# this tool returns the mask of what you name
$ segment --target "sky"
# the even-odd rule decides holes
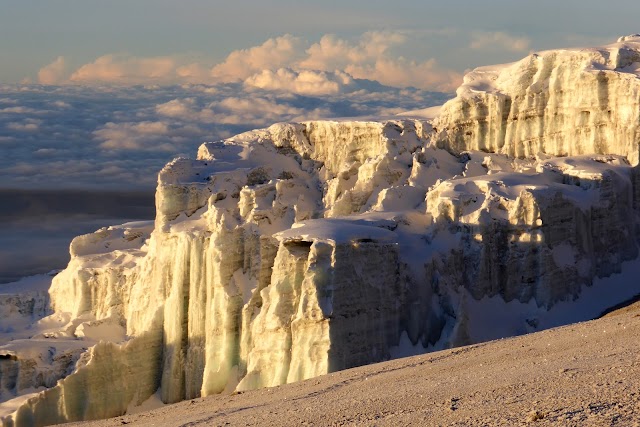
[[[638,32],[637,18],[640,14],[640,2],[629,0],[610,1],[578,0],[491,0],[480,2],[473,0],[436,1],[414,0],[383,1],[379,0],[313,0],[229,1],[207,0],[32,0],[26,1],[0,0],[0,82],[15,83],[27,78],[38,82],[38,70],[62,57],[70,73],[107,55],[125,56],[130,59],[159,58],[171,59],[180,65],[200,64],[208,68],[223,61],[233,51],[259,46],[269,39],[290,35],[302,41],[296,48],[303,50],[329,34],[340,40],[353,41],[372,31],[404,34],[404,41],[393,44],[389,57],[403,57],[419,64],[433,59],[442,70],[460,72],[475,66],[514,60],[531,50],[568,46],[587,45],[614,40],[621,35]],[[87,81],[77,75],[76,82]]]
[[[201,142],[218,140],[277,122],[340,117],[390,117],[401,112],[439,105],[452,97],[465,72],[477,66],[516,61],[534,51],[561,47],[596,46],[613,42],[620,36],[639,32],[640,1],[634,0],[604,1],[584,0],[447,0],[312,0],[229,1],[209,0],[0,0],[0,225],[0,282],[65,266],[69,241],[72,237],[106,225],[153,216],[153,194],[158,170],[176,156],[194,157]],[[124,193],[141,201],[132,208],[123,205],[119,215],[102,213],[104,202],[120,205]]]

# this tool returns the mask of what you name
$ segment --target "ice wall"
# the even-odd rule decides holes
[[[618,156],[582,156],[569,158],[556,158],[534,162],[533,166],[517,173],[500,171],[492,174],[442,182],[428,193],[427,206],[439,227],[462,235],[463,244],[443,260],[439,259],[433,267],[447,287],[463,284],[474,298],[499,295],[507,302],[515,299],[523,303],[533,299],[540,305],[548,308],[572,295],[577,297],[582,287],[591,285],[594,277],[603,277],[619,272],[622,262],[638,256],[637,236],[638,212],[634,208],[634,170],[625,159]]]
[[[177,158],[160,171],[156,195],[157,220],[106,228],[73,240],[69,267],[55,277],[49,293],[54,316],[42,320],[31,340],[10,343],[0,349],[7,357],[0,374],[3,400],[25,397],[15,413],[2,419],[5,425],[38,425],[119,415],[156,393],[167,403],[211,394],[279,385],[394,357],[535,330],[553,324],[557,308],[572,304],[578,321],[585,294],[603,278],[623,271],[624,262],[638,257],[640,183],[637,167],[637,75],[637,38],[631,37],[609,47],[585,50],[544,52],[507,67],[479,69],[468,75],[456,98],[445,105],[434,126],[428,120],[322,121],[280,124],[200,146],[196,160]],[[582,133],[576,131],[575,119],[584,108],[591,112]],[[640,284],[629,280],[625,294],[640,293]],[[516,303],[527,309],[526,315],[505,309]],[[33,349],[54,347],[58,358]],[[491,300],[501,308],[483,311]],[[598,79],[601,71],[607,75],[606,85]]]
[[[458,89],[456,98],[446,103],[434,125],[437,130],[438,145],[454,152],[477,150],[504,154],[516,157],[532,157],[541,152],[556,156],[568,156],[588,154],[615,154],[627,157],[632,164],[638,164],[640,132],[640,35],[621,37],[617,43],[598,48],[552,50],[532,54],[518,62],[499,66],[479,67],[465,76],[463,85]]]
[[[414,156],[425,144],[424,122],[409,120],[384,122],[314,122],[278,125],[200,147],[198,160],[176,159],[160,172],[157,194],[158,213],[152,234],[148,223],[126,224],[76,238],[71,246],[72,260],[68,268],[55,278],[51,291],[51,304],[56,313],[64,313],[71,319],[92,319],[67,330],[66,337],[83,338],[77,332],[103,321],[125,326],[128,343],[109,346],[114,360],[127,359],[128,347],[136,347],[136,357],[150,361],[158,370],[142,369],[128,372],[133,384],[156,384],[165,403],[240,388],[282,384],[389,357],[389,347],[398,343],[400,310],[397,244],[391,232],[377,224],[327,223],[311,226],[316,234],[312,239],[296,234],[309,228],[297,227],[293,236],[279,237],[279,233],[312,219],[368,211],[392,197],[408,196],[403,205],[419,205],[436,176],[445,176],[449,171],[422,173],[413,170]],[[115,415],[150,395],[153,387],[139,386],[116,392],[105,408],[96,407],[101,386],[87,386],[84,394],[94,404],[52,415],[52,411],[77,391],[79,374],[103,376],[115,368],[94,349],[82,358],[89,360],[51,390],[31,398],[13,418],[18,426],[49,418],[58,422]],[[408,193],[400,189],[412,178],[422,182]],[[380,279],[396,281],[395,286],[381,286]],[[354,305],[354,301],[368,301],[365,308]],[[439,153],[445,156],[450,163],[458,164],[449,154]],[[140,346],[140,339],[153,343]]]

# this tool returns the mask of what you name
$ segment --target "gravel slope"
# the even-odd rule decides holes
[[[231,395],[214,396],[163,407],[153,411],[83,424],[93,426],[119,426],[126,424],[145,426],[244,426],[253,425],[268,426],[309,425],[322,426],[369,425],[456,426],[513,425],[640,426],[640,304],[636,304],[594,321],[571,325],[528,335],[381,363],[340,372],[294,384]]]

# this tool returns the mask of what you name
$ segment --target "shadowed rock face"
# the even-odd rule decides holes
[[[393,357],[535,330],[566,321],[588,318],[590,311],[625,293],[640,291],[635,280],[595,302],[584,295],[602,285],[598,278],[622,271],[623,262],[638,257],[638,175],[633,148],[623,152],[613,128],[577,147],[577,135],[565,120],[544,118],[565,104],[550,107],[549,86],[567,93],[579,90],[582,103],[598,105],[604,97],[600,80],[562,75],[577,66],[587,60],[609,67],[614,50],[619,53],[613,68],[631,67],[633,41],[584,53],[566,52],[544,53],[512,65],[508,80],[497,70],[479,84],[482,69],[474,71],[436,122],[437,132],[428,121],[402,119],[378,122],[319,121],[277,125],[200,146],[196,160],[180,158],[170,162],[158,175],[156,223],[130,223],[74,239],[70,265],[55,278],[50,291],[52,309],[73,319],[58,338],[61,343],[110,324],[126,329],[127,344],[100,344],[85,354],[73,372],[59,373],[59,384],[25,403],[8,423],[27,425],[49,419],[59,422],[121,414],[157,390],[164,403],[227,391],[278,385]],[[518,110],[514,122],[525,120],[524,107],[507,106],[507,88],[512,99],[530,99],[542,118],[513,134],[529,140],[537,125],[540,130],[535,147],[507,137],[510,112]],[[620,86],[607,85],[607,100],[618,99],[611,93],[633,87],[622,76]],[[101,401],[102,383],[115,377],[112,398]],[[125,379],[120,368],[142,360],[145,366],[129,369]]]

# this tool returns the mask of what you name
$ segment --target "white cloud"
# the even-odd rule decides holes
[[[530,38],[514,36],[504,32],[477,32],[472,35],[472,40],[469,46],[473,49],[485,49],[500,50],[505,49],[514,52],[528,51],[530,47],[531,42]]]
[[[114,55],[110,54],[99,57],[93,62],[82,66],[71,75],[70,81],[77,83],[97,83],[120,84],[141,84],[170,83],[176,80],[178,64],[176,59],[168,56],[140,58],[128,55]]]
[[[66,102],[58,100],[52,102],[51,105],[55,107],[60,108],[66,109],[71,107],[71,105]]]
[[[170,117],[179,118],[193,118],[196,113],[193,109],[195,103],[193,98],[187,98],[183,99],[175,99],[162,104],[157,105],[155,108],[157,113],[161,115]]]
[[[303,109],[272,101],[268,99],[260,97],[247,97],[243,98],[237,97],[228,97],[215,104],[215,108],[221,112],[220,117],[221,123],[228,124],[254,123],[263,125],[277,121],[285,121],[291,117],[298,116],[304,113]]]
[[[48,156],[57,154],[58,150],[57,150],[53,148],[41,148],[34,151],[34,154],[41,156]]]
[[[358,40],[352,42],[329,35],[322,37],[320,42],[312,45],[307,51],[308,57],[296,65],[301,68],[324,70],[340,69],[355,78],[373,80],[385,85],[396,87],[406,87],[411,86],[423,89],[452,91],[462,82],[462,75],[452,70],[448,70],[438,66],[435,60],[431,59],[421,62],[407,59],[392,53],[394,47],[407,43],[407,36],[400,32],[381,31],[364,33]]]
[[[159,115],[176,119],[204,124],[211,124],[245,126],[252,128],[268,125],[275,122],[296,120],[302,117],[308,119],[331,115],[329,110],[315,108],[309,109],[294,107],[285,103],[252,94],[241,93],[242,97],[238,96],[231,96],[211,102],[204,106],[199,105],[195,98],[175,99],[156,106],[156,111]]]
[[[186,83],[218,84],[236,82],[243,82],[249,87],[313,96],[333,94],[351,89],[352,78],[376,80],[383,84],[398,87],[414,86],[419,88],[452,90],[461,82],[460,74],[437,66],[433,60],[417,61],[405,59],[393,51],[407,42],[407,35],[401,32],[377,31],[365,33],[356,39],[342,39],[334,35],[326,35],[314,44],[289,34],[267,40],[260,45],[232,52],[220,63],[212,67],[202,63],[185,61],[181,56],[140,57],[120,54],[104,55],[74,71],[66,82],[86,84],[144,85]],[[60,58],[40,71],[40,80],[61,83],[64,75],[64,58]]]
[[[38,124],[32,123],[10,123],[6,125],[8,129],[16,131],[37,131],[39,128]]]
[[[41,84],[52,85],[59,84],[65,81],[67,77],[67,66],[64,57],[58,56],[53,62],[40,69],[38,73],[38,82]]]
[[[0,114],[36,114],[40,113],[39,111],[32,108],[25,107],[21,106],[17,106],[15,107],[8,107],[1,109],[0,110]]]
[[[379,82],[385,85],[397,87],[404,87],[411,86],[422,89],[445,91],[454,91],[462,81],[462,74],[454,71],[441,68],[434,59],[419,63],[402,58],[392,59],[383,58],[378,60],[372,64],[355,64],[347,66],[346,71],[357,78],[368,78]]]
[[[287,34],[280,37],[269,39],[259,46],[256,46],[249,49],[237,50],[228,55],[225,61],[215,66],[211,70],[211,77],[215,83],[241,81],[254,74],[266,69],[276,69],[289,66],[295,63],[303,54],[302,48],[306,45],[301,39]]]
[[[215,105],[215,102],[210,104],[209,107],[200,107],[194,98],[185,98],[181,99],[175,99],[162,104],[156,105],[155,110],[159,115],[176,119],[200,123],[221,123],[225,121],[225,117],[218,115],[211,107],[211,105]]]
[[[205,82],[210,80],[209,73],[210,75],[210,71],[208,67],[202,64],[196,63],[186,64],[188,65],[179,66],[176,70],[176,76],[181,82],[200,83]]]
[[[392,46],[402,44],[407,40],[403,34],[395,32],[368,32],[362,35],[360,39],[352,43],[346,40],[338,38],[333,35],[326,35],[321,38],[320,42],[314,44],[306,51],[307,57],[297,65],[301,68],[308,69],[326,70],[343,69],[350,65],[374,62],[386,56],[388,51]]]
[[[339,71],[332,73],[311,70],[293,71],[295,70],[281,68],[275,71],[269,70],[265,70],[246,79],[244,83],[246,87],[253,87],[268,90],[273,90],[294,93],[304,95],[318,96],[334,94],[343,92],[346,87],[354,86],[354,80],[350,75]]]
[[[100,143],[99,147],[104,150],[111,151],[131,150],[140,151],[175,152],[179,151],[179,145],[190,137],[192,138],[197,135],[199,130],[191,125],[171,127],[167,123],[159,121],[144,121],[136,123],[132,122],[118,123],[109,122],[92,133]]]

